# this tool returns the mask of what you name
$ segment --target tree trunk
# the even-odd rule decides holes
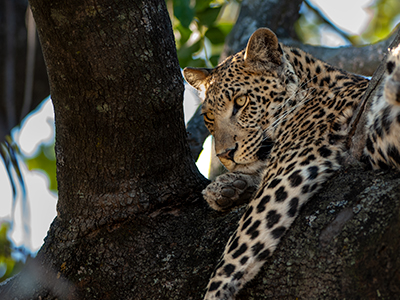
[[[55,113],[57,174],[59,192],[58,215],[51,227],[45,244],[40,251],[37,260],[46,265],[46,274],[52,270],[66,274],[68,279],[78,271],[84,259],[77,261],[77,257],[99,250],[99,240],[104,239],[100,233],[102,229],[138,222],[145,216],[162,207],[181,205],[201,190],[207,182],[199,173],[192,158],[186,140],[182,106],[183,82],[178,63],[172,30],[164,0],[142,1],[67,1],[47,1],[33,0],[31,4],[39,34],[47,67]],[[115,284],[107,280],[98,284],[111,292],[115,288]],[[137,250],[130,246],[128,250],[119,250],[132,258]],[[88,245],[88,236],[96,237],[92,250]],[[103,265],[114,262],[116,253],[113,258],[103,259]],[[84,254],[75,249],[76,245],[84,245]],[[109,276],[96,276],[96,280],[109,278]],[[83,280],[74,278],[74,284]],[[126,236],[119,240],[127,242]],[[129,235],[129,231],[124,229],[125,235]],[[82,292],[78,286],[77,295]],[[82,286],[86,292],[86,284]]]
[[[182,103],[183,85],[175,50],[169,18],[162,1],[140,2],[119,1],[117,5],[111,1],[81,3],[81,1],[31,1],[32,7],[38,27],[49,74],[51,93],[55,109],[57,172],[59,188],[58,218],[65,223],[79,236],[111,221],[124,220],[128,215],[152,211],[169,203],[179,203],[177,198],[190,194],[189,186],[195,189],[202,180],[191,158],[185,139]]]
[[[206,183],[196,169],[186,143],[182,107],[182,81],[175,52],[172,32],[163,0],[81,2],[77,1],[32,0],[33,11],[37,22],[47,65],[56,115],[56,145],[59,192],[58,214],[38,255],[23,272],[0,286],[0,299],[200,299],[205,290],[208,279],[229,237],[236,228],[244,207],[223,214],[210,210],[199,193]],[[307,204],[259,275],[239,294],[238,299],[353,299],[396,298],[399,294],[400,279],[398,254],[400,250],[400,177],[398,173],[370,172],[354,167],[342,171],[326,184],[323,192]]]

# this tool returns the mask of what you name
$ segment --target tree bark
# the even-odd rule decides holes
[[[176,202],[177,195],[188,194],[187,187],[196,185],[201,179],[189,153],[185,138],[182,104],[183,84],[177,60],[172,32],[167,13],[160,1],[130,3],[125,0],[116,4],[109,1],[94,2],[68,1],[32,1],[31,5],[36,19],[49,74],[51,93],[55,109],[57,172],[59,187],[58,217],[82,234],[108,222],[110,217],[115,221],[132,213],[152,211],[171,201]],[[112,213],[108,212],[106,208],[112,208]],[[82,222],[86,224],[86,228],[82,228]]]
[[[59,197],[57,208],[58,215],[52,226],[46,241],[36,259],[47,267],[42,271],[47,274],[53,270],[63,273],[72,270],[75,276],[81,264],[74,259],[80,254],[71,249],[77,244],[86,244],[88,235],[98,236],[101,228],[119,226],[129,218],[132,222],[162,207],[181,205],[202,190],[207,182],[199,173],[190,154],[186,139],[182,108],[183,82],[177,59],[173,35],[168,13],[163,0],[143,1],[52,1],[34,0],[30,2],[37,26],[47,67],[55,113],[57,174]],[[110,282],[100,282],[99,286],[111,287]],[[84,256],[92,250],[85,245]],[[98,244],[94,243],[92,251],[98,251]],[[76,295],[82,293],[78,287]],[[134,257],[134,248],[130,254]]]
[[[79,2],[31,0],[47,63],[56,115],[58,177],[60,193],[58,208],[59,215],[52,224],[42,249],[24,271],[0,286],[0,299],[200,299],[212,271],[230,235],[234,232],[245,207],[223,214],[211,210],[202,199],[200,191],[206,183],[196,170],[186,142],[182,108],[182,84],[173,42],[173,37],[163,0]],[[400,250],[400,174],[368,171],[353,167],[341,171],[326,184],[322,192],[307,204],[259,275],[239,294],[238,299],[327,299],[338,298],[355,299],[396,298],[399,293],[400,279],[398,254]]]

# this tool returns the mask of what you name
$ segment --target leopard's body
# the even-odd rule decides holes
[[[368,85],[368,80],[363,77],[351,74],[333,67],[300,50],[281,45],[274,34],[268,29],[259,29],[251,36],[246,49],[230,57],[213,69],[185,69],[184,73],[186,80],[203,94],[204,100],[202,108],[206,125],[215,139],[215,150],[221,161],[230,172],[220,176],[204,190],[204,197],[212,208],[223,211],[246,200],[251,192],[257,189],[239,223],[238,229],[230,239],[207,287],[206,299],[233,299],[238,290],[256,275],[266,258],[272,254],[280,240],[297,215],[301,207],[341,165],[349,122]],[[368,136],[365,151],[366,158],[374,168],[400,167],[400,53],[393,52],[388,61],[386,78],[371,107],[367,129]]]

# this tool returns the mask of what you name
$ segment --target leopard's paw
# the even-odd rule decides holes
[[[203,191],[204,198],[213,209],[220,211],[226,211],[233,207],[249,202],[259,183],[259,177],[254,175],[250,175],[238,173],[226,173],[217,177],[215,181],[208,185]]]

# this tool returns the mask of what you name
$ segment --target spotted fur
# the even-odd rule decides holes
[[[204,100],[202,108],[206,125],[215,139],[215,150],[221,161],[230,172],[220,176],[204,190],[204,197],[212,208],[219,210],[225,210],[244,201],[253,190],[257,189],[239,223],[238,228],[227,244],[223,256],[209,282],[205,299],[232,299],[245,283],[255,276],[267,258],[271,255],[297,215],[300,209],[332,174],[340,168],[349,122],[368,85],[368,80],[333,67],[298,49],[287,47],[279,43],[274,33],[267,29],[259,29],[251,36],[246,49],[230,57],[213,69],[202,69],[186,68],[184,72],[186,80],[203,94]],[[367,129],[368,138],[365,149],[366,158],[374,168],[400,167],[400,51],[393,51],[388,61],[386,78],[371,107]]]
[[[390,52],[386,65],[386,75],[383,83],[379,88],[373,100],[368,118],[367,129],[367,139],[364,151],[369,163],[376,169],[388,169],[394,167],[400,169],[400,79],[400,47]]]

